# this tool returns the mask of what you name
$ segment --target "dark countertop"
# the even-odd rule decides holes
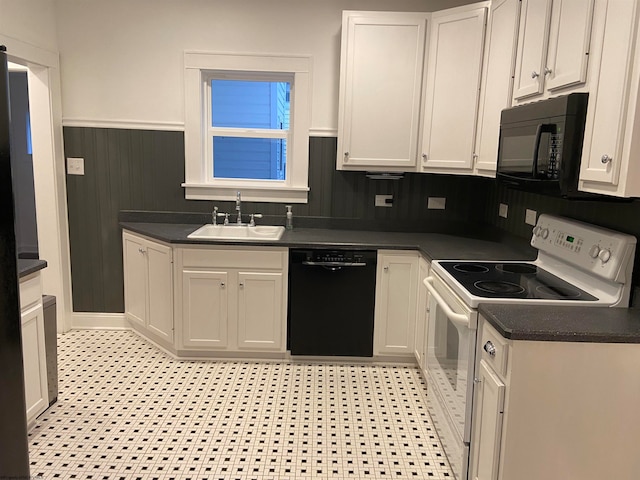
[[[19,278],[22,278],[30,274],[38,271],[43,269],[47,267],[47,262],[43,260],[33,259],[18,259],[17,265]]]
[[[519,305],[481,304],[478,309],[480,314],[504,337],[513,340],[610,343],[640,343],[640,308],[579,307],[575,306],[543,306]]]
[[[530,247],[489,240],[436,233],[415,233],[325,229],[317,228],[297,228],[285,232],[279,241],[259,242],[248,242],[212,241],[188,239],[187,236],[201,226],[200,224],[121,222],[120,226],[124,229],[167,243],[176,244],[264,246],[277,246],[297,248],[330,248],[334,247],[358,249],[395,249],[418,250],[430,259],[473,259],[482,258],[488,260],[521,260],[534,259],[536,252]]]

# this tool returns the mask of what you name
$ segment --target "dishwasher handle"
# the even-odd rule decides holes
[[[306,261],[302,261],[301,264],[307,266],[311,266],[332,267],[334,268],[339,267],[364,267],[368,264],[364,262],[320,262]]]
[[[429,276],[423,280],[424,285],[426,286],[429,292],[434,298],[438,304],[443,310],[447,317],[456,323],[467,328],[469,328],[470,321],[468,316],[463,314],[455,313],[445,301],[437,291],[433,285],[433,277]]]

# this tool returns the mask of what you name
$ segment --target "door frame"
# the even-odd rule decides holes
[[[59,59],[58,53],[46,50],[7,36],[0,34],[0,44],[6,45],[8,61],[27,67],[31,128],[37,229],[39,257],[47,261],[47,267],[41,271],[43,290],[56,296],[57,332],[65,332],[71,329],[72,299],[70,254],[68,226],[62,121],[62,110]]]

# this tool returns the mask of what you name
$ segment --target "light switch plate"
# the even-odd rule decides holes
[[[375,195],[375,206],[378,207],[392,207],[393,205],[392,200],[393,202],[393,195]],[[386,200],[390,200],[389,204]]]
[[[67,173],[70,175],[84,175],[84,158],[67,157]]]
[[[536,224],[537,212],[534,210],[526,209],[525,218],[525,223],[530,224],[528,225],[535,226]]]
[[[444,197],[428,197],[428,201],[427,206],[428,209],[445,209],[446,205],[446,198]]]
[[[499,208],[499,212],[498,212],[500,217],[507,218],[508,214],[508,205],[506,204],[500,203]]]

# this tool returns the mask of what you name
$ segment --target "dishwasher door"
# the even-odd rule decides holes
[[[289,274],[288,347],[292,355],[339,356],[373,357],[373,334],[377,253],[373,251],[293,249],[290,251]]]

